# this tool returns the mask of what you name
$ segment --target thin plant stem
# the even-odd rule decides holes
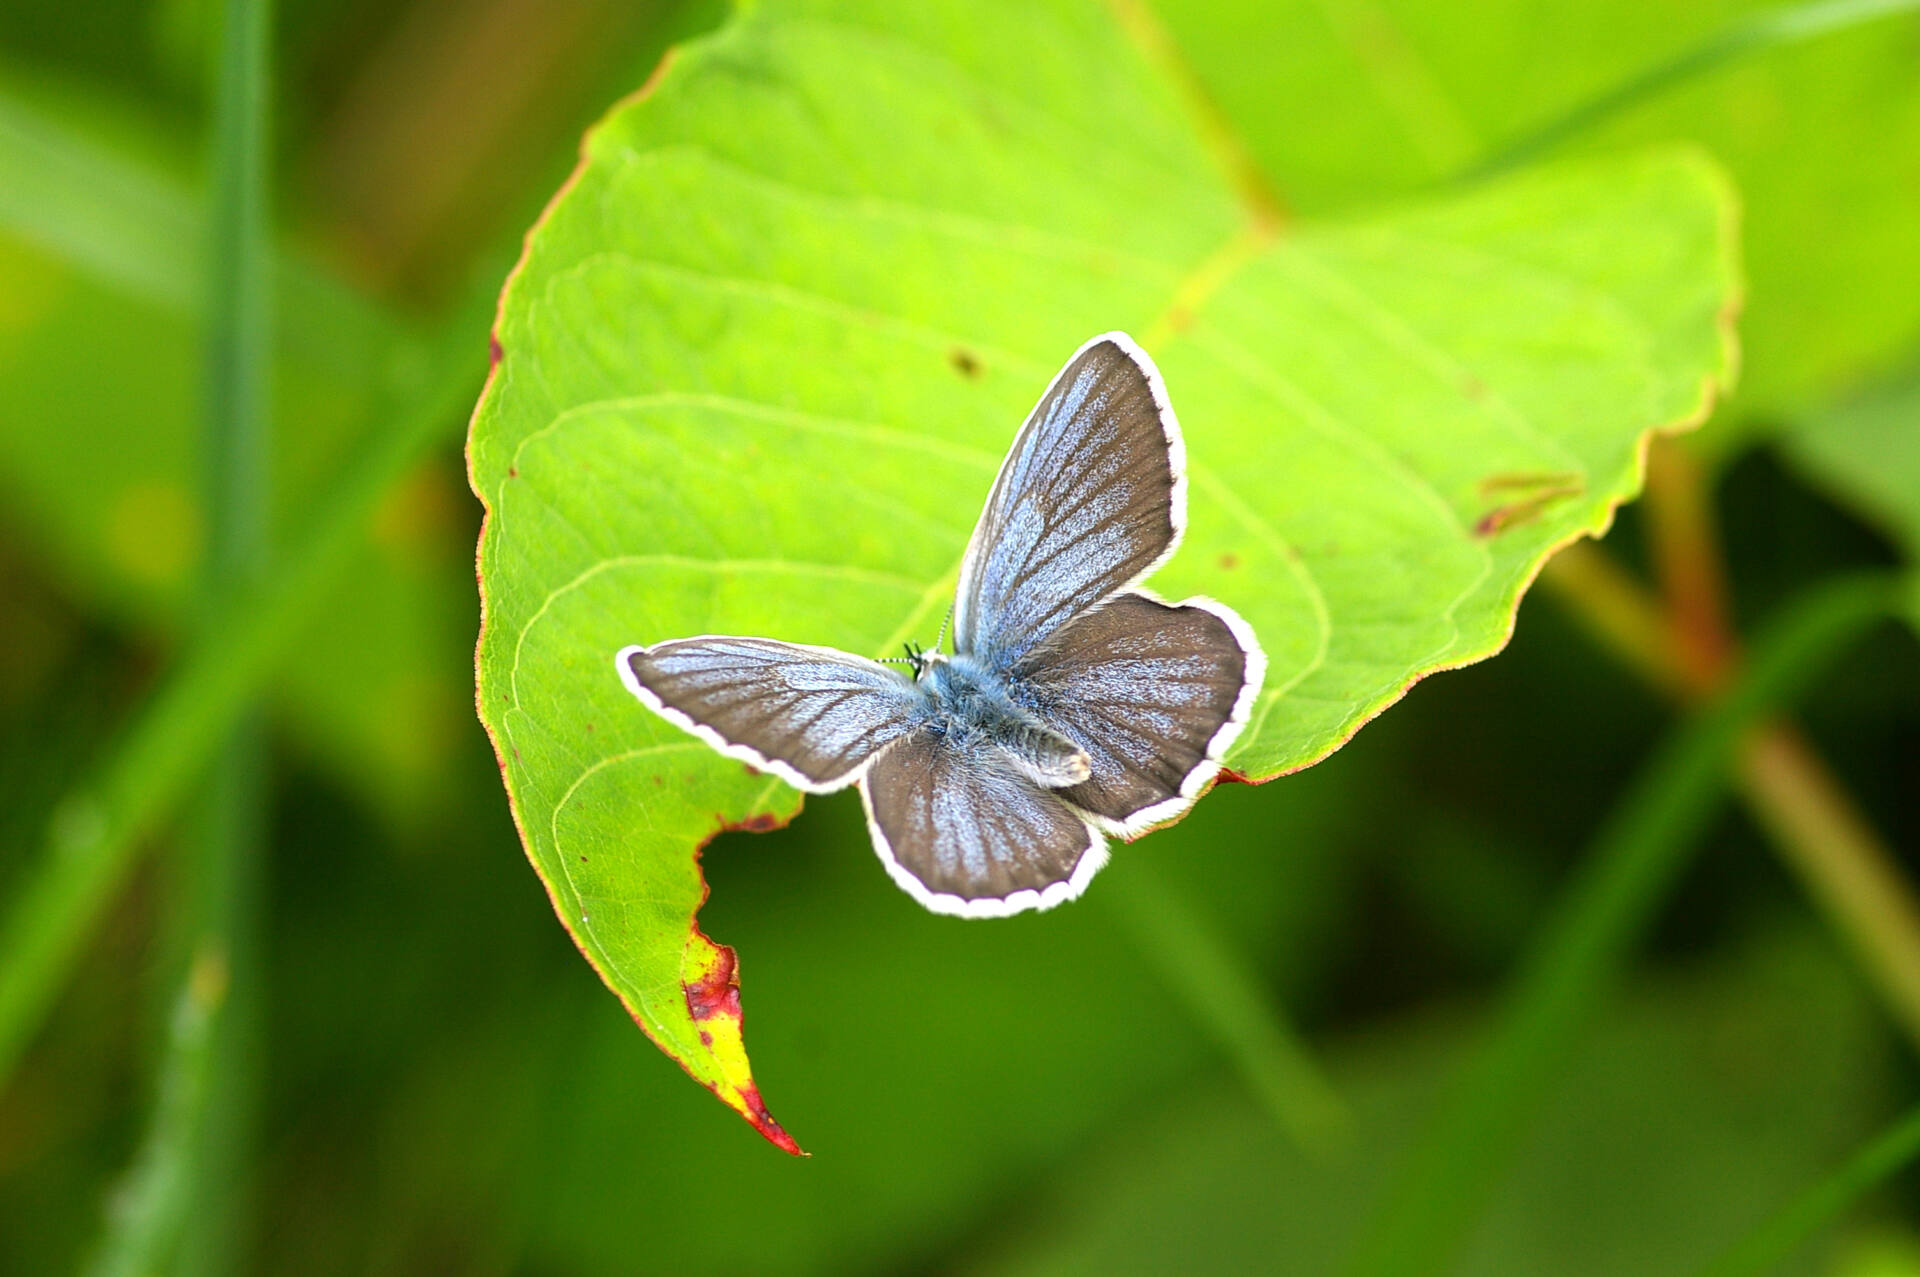
[[[1651,758],[1598,834],[1577,875],[1524,961],[1488,1044],[1447,1097],[1358,1255],[1353,1271],[1374,1276],[1442,1271],[1447,1268],[1560,1061],[1624,967],[1630,951],[1682,869],[1725,785],[1729,764],[1749,728],[1766,712],[1800,693],[1835,650],[1900,604],[1898,582],[1875,576],[1832,581],[1799,600],[1755,642],[1753,659],[1727,689],[1681,725]]]
[[[158,1099],[143,1147],[113,1201],[95,1271],[105,1277],[156,1271],[228,1271],[234,1266],[243,1214],[239,1199],[252,1126],[258,999],[257,941],[265,799],[264,732],[256,714],[245,714],[216,756],[186,842],[192,863],[177,905],[189,955],[159,1066]],[[217,603],[228,589],[248,587],[263,577],[267,564],[272,343],[271,242],[267,207],[272,0],[227,0],[220,28],[220,59],[215,87],[204,354],[203,502],[210,532],[201,574],[202,626],[217,619]]]
[[[1580,539],[1549,560],[1538,581],[1544,592],[1560,598],[1572,619],[1588,631],[1597,644],[1661,692],[1678,699],[1696,699],[1698,694],[1671,643],[1671,629],[1657,599],[1597,542]]]
[[[1644,506],[1650,546],[1663,596],[1671,646],[1685,673],[1687,685],[1697,697],[1715,691],[1740,658],[1731,620],[1723,557],[1716,530],[1710,487],[1698,459],[1680,441],[1657,436],[1650,445]]]
[[[1703,1277],[1753,1277],[1772,1272],[1819,1229],[1837,1218],[1863,1195],[1920,1156],[1920,1107],[1908,1111],[1834,1172],[1754,1230],[1701,1273]]]
[[[1747,810],[1847,947],[1856,955],[1865,974],[1913,1048],[1920,1051],[1920,903],[1887,844],[1791,722],[1774,716],[1755,725],[1734,761],[1736,784]],[[1605,649],[1653,685],[1684,701],[1704,696],[1699,669],[1684,662],[1659,636],[1671,633],[1657,600],[1597,545],[1579,542],[1551,561],[1540,582]]]
[[[1224,1054],[1252,1094],[1296,1144],[1308,1152],[1325,1153],[1335,1148],[1348,1131],[1350,1115],[1282,1010],[1219,930],[1144,860],[1113,876],[1099,897],[1118,909],[1137,947],[1192,1018]]]
[[[1909,883],[1886,846],[1802,735],[1783,722],[1765,722],[1749,736],[1741,751],[1737,780],[1748,809],[1846,944],[1854,951],[1870,981],[1877,986],[1885,1007],[1911,1043],[1920,1050],[1920,911]]]

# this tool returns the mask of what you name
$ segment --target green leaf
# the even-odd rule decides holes
[[[1748,298],[1741,329],[1748,371],[1725,422],[1761,426],[1906,361],[1920,332],[1920,290],[1885,286],[1920,272],[1920,188],[1909,177],[1920,160],[1920,95],[1913,92],[1913,47],[1920,21],[1897,0],[1851,5],[1750,0],[1679,6],[1648,0],[1595,4],[1580,0],[1495,0],[1466,22],[1446,0],[1373,0],[1345,5],[1299,0],[1250,7],[1233,0],[1187,0],[1161,6],[1173,42],[1212,101],[1242,128],[1252,160],[1297,208],[1319,215],[1341,213],[1450,180],[1662,68],[1682,62],[1688,72],[1557,141],[1558,154],[1616,152],[1623,146],[1680,141],[1705,146],[1729,169],[1742,195]],[[1708,436],[1724,448],[1744,436],[1718,428]]]
[[[1039,7],[959,5],[754,9],[669,62],[650,93],[624,103],[589,137],[581,167],[537,227],[501,301],[497,367],[470,432],[471,481],[484,504],[480,702],[530,856],[581,949],[654,1041],[773,1139],[787,1140],[761,1104],[740,1039],[735,958],[694,925],[704,890],[694,850],[721,827],[775,825],[798,811],[798,795],[721,757],[634,705],[612,673],[620,645],[700,632],[759,633],[877,655],[938,628],[966,538],[1007,442],[1058,363],[1091,333],[1125,327],[1157,357],[1186,430],[1192,477],[1191,532],[1155,588],[1224,598],[1251,621],[1271,658],[1267,686],[1229,766],[1262,779],[1318,761],[1426,673],[1490,656],[1509,636],[1519,595],[1554,547],[1600,530],[1637,488],[1645,432],[1697,422],[1732,371],[1732,201],[1717,171],[1693,154],[1662,153],[1528,175],[1456,198],[1345,223],[1281,228],[1236,195],[1217,132],[1187,112],[1173,79],[1103,7],[1065,3]]]

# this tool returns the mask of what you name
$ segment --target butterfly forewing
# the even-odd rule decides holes
[[[1142,577],[1174,550],[1184,525],[1184,461],[1177,427],[1152,362],[1123,333],[1096,338],[1077,352],[1051,384],[1018,435],[1001,469],[963,560],[954,612],[955,648],[1000,669],[1009,666],[1079,613]]]
[[[750,637],[706,636],[624,649],[617,659],[622,679],[633,693],[662,715],[729,754],[778,775],[800,788],[818,792],[845,787],[876,754],[913,727],[925,713],[924,698],[914,684],[881,664],[839,651]]]
[[[1092,774],[1084,783],[1058,791],[1062,798],[1091,815],[1108,833],[1131,834],[1181,813],[1216,774],[1220,758],[1245,722],[1264,673],[1264,658],[1243,620],[1221,605],[1202,599],[1174,605],[1128,591],[1073,619],[1014,669],[1014,677],[1032,694],[1045,721],[1086,750]]]
[[[1105,859],[1105,839],[1053,791],[1044,789],[1010,767],[991,745],[963,746],[946,733],[923,727],[909,734],[878,758],[862,779],[861,788],[876,849],[894,879],[924,905],[939,912],[973,916],[993,916],[1049,906],[1077,895]]]

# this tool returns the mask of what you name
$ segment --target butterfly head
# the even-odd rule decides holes
[[[919,681],[924,679],[929,671],[939,665],[946,663],[949,658],[938,650],[937,642],[934,648],[923,648],[909,641],[903,645],[906,653],[905,662],[911,667],[914,680]]]

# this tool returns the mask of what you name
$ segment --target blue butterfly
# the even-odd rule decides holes
[[[908,649],[907,671],[833,649],[752,637],[704,636],[624,648],[616,658],[621,680],[646,706],[723,752],[813,794],[859,785],[875,850],[897,884],[932,911],[971,917],[1003,916],[1077,897],[1107,858],[1106,835],[1129,838],[1183,813],[1216,776],[1222,756],[1246,722],[1264,674],[1264,656],[1248,624],[1222,604],[1200,597],[1169,605],[1137,586],[1173,554],[1185,529],[1186,488],[1184,444],[1157,368],[1129,337],[1116,331],[1090,340],[1067,361],[1016,436],[964,555],[951,617],[954,651]]]

